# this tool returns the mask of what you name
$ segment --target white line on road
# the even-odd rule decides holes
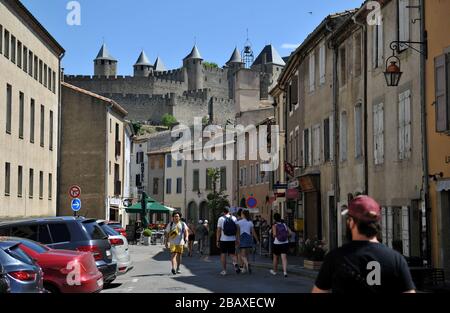
[[[137,283],[139,279],[136,278],[132,280],[133,283]]]

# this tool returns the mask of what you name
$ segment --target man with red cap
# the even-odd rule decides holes
[[[415,287],[406,260],[402,255],[379,242],[381,231],[380,221],[381,217],[381,207],[375,200],[367,196],[359,196],[350,201],[347,209],[341,213],[346,217],[348,243],[332,251],[326,256],[312,291],[314,293],[414,293]]]

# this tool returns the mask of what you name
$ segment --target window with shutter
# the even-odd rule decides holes
[[[331,115],[329,118],[329,126],[330,138],[329,143],[330,157],[330,161],[334,161],[334,115]]]
[[[450,80],[450,54],[444,54],[435,58],[435,103],[436,125],[436,132],[448,132],[450,129],[450,118],[449,91],[448,84]]]
[[[381,19],[381,21],[380,25],[377,26],[378,34],[378,41],[377,45],[378,49],[378,55],[377,53],[378,58],[377,67],[383,66],[384,60],[384,40],[383,23],[383,19]]]
[[[378,125],[379,132],[378,139],[379,145],[378,147],[379,155],[378,157],[380,164],[384,163],[384,106],[382,102],[380,105],[379,103],[378,119],[379,127]]]
[[[362,155],[362,107],[361,103],[358,103],[355,107],[355,122],[354,120],[355,126],[355,158],[360,158]]]
[[[325,44],[322,44],[320,48],[320,60],[319,64],[320,80],[320,85],[322,85],[325,83],[326,77],[326,53]]]
[[[374,105],[373,108],[373,142],[374,158],[374,162],[375,164],[379,164],[378,156],[379,154],[378,149],[379,151],[378,144],[379,146],[378,139],[379,128],[378,117],[378,105]]]
[[[319,165],[320,163],[320,125],[317,125],[312,128],[313,135],[312,133],[313,139],[313,145],[312,149],[313,157],[313,165]]]
[[[398,3],[398,25],[399,29],[398,31],[399,41],[409,41],[410,39],[410,14],[408,6],[410,1],[408,0],[399,0]],[[408,46],[404,44],[400,44],[398,48],[400,52],[408,48]]]
[[[405,117],[404,121],[405,125],[405,158],[409,159],[411,157],[412,145],[412,139],[411,118],[412,120],[411,111],[411,95],[409,89],[406,93],[405,91],[405,97],[404,101],[405,105]]]
[[[347,160],[347,144],[348,140],[347,139],[347,115],[346,111],[341,113],[340,130],[340,161],[342,162]]]
[[[290,89],[291,96],[290,97],[292,106],[293,105],[297,105],[298,103],[298,76],[294,76],[294,77],[291,84]]]
[[[309,88],[310,92],[313,92],[315,89],[315,55],[313,51],[310,55],[309,60]]]
[[[404,155],[405,137],[405,130],[404,119],[405,115],[404,110],[405,112],[404,95],[400,93],[399,98],[399,105],[398,126],[398,134],[399,140],[398,144],[399,152],[399,159],[402,160],[406,157]]]

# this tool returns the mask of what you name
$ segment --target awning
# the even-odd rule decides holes
[[[438,192],[446,191],[450,191],[450,179],[446,179],[448,180],[441,180],[437,182],[437,188],[436,188]]]
[[[173,209],[167,207],[156,201],[155,202],[152,198],[153,202],[148,202],[147,205],[146,211],[149,212],[162,212],[169,213],[173,212]],[[141,203],[139,202],[131,206],[127,208],[126,207],[126,212],[129,213],[141,213]]]

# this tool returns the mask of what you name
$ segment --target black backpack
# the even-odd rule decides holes
[[[228,217],[224,216],[225,220],[223,226],[223,231],[224,235],[229,236],[235,236],[237,231],[237,227],[235,222],[233,221],[232,217]]]

